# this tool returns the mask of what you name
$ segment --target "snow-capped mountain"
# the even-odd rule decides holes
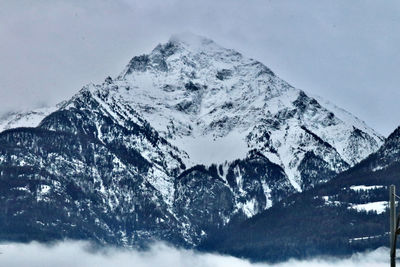
[[[182,157],[186,166],[219,164],[245,158],[250,150],[257,149],[272,162],[282,167],[294,188],[299,191],[319,182],[320,177],[310,172],[308,165],[313,161],[326,172],[325,179],[352,166],[379,148],[384,138],[352,115],[327,102],[310,97],[304,92],[291,86],[276,75],[262,63],[245,57],[233,50],[221,47],[211,40],[193,35],[180,35],[172,37],[168,43],[156,47],[150,54],[134,57],[120,75],[114,80],[108,79],[106,83],[99,86],[91,85],[87,89],[94,93],[108,92],[107,98],[121,105],[132,107],[152,125],[161,135],[187,155]]]
[[[0,223],[4,227],[0,237],[20,240],[19,231],[34,233],[27,239],[34,239],[42,232],[42,238],[82,238],[121,245],[141,245],[144,241],[159,239],[194,247],[205,238],[232,221],[242,221],[261,212],[294,193],[327,181],[377,150],[383,141],[382,137],[358,119],[333,105],[314,98],[288,84],[260,62],[245,57],[233,50],[224,48],[205,38],[187,34],[172,37],[166,44],[158,45],[151,53],[133,58],[122,73],[114,79],[109,77],[100,85],[90,84],[81,89],[76,95],[48,113],[32,113],[18,117],[19,124],[4,123],[6,130],[0,134],[0,178],[3,196]],[[7,129],[24,125],[38,127]],[[45,117],[40,123],[31,118]]]

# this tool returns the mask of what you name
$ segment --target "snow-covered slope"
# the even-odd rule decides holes
[[[388,230],[389,206],[389,189],[391,185],[395,185],[397,192],[400,185],[400,126],[389,135],[381,147],[362,161],[329,181],[310,190],[290,196],[259,215],[232,226],[228,234],[210,236],[204,247],[214,252],[216,251],[230,254],[240,257],[247,257],[252,259],[273,261],[299,257],[311,257],[325,255],[351,255],[384,246],[388,246],[389,234]]]
[[[41,120],[48,115],[55,111],[58,107],[47,107],[43,108],[39,108],[28,112],[16,112],[8,113],[4,115],[0,119],[0,132],[9,129],[21,127],[34,127],[38,126]]]

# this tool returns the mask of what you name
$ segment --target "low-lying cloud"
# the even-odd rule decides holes
[[[49,266],[68,267],[72,266],[77,267],[90,267],[111,266],[126,267],[130,266],[141,267],[147,267],[154,266],[161,267],[165,266],[172,267],[240,267],[286,267],[292,266],[301,267],[329,267],[333,266],[338,267],[356,267],[360,266],[367,267],[371,266],[378,267],[388,265],[388,257],[389,253],[387,248],[380,248],[374,251],[363,253],[358,253],[347,259],[328,259],[318,258],[305,261],[291,260],[287,262],[272,265],[259,263],[255,264],[245,260],[234,257],[200,253],[190,250],[177,249],[160,243],[154,245],[147,251],[140,251],[123,249],[109,248],[100,251],[94,252],[90,248],[90,244],[83,242],[61,242],[55,245],[50,246],[37,243],[23,244],[19,244],[13,243],[0,245],[0,265],[11,267],[15,266],[22,267],[44,267]]]

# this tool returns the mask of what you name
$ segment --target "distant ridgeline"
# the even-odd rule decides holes
[[[230,224],[222,231],[211,236],[200,245],[201,249],[209,250],[257,260],[279,261],[291,258],[306,258],[311,256],[324,255],[346,256],[356,252],[364,251],[384,246],[389,247],[389,229],[388,188],[392,184],[400,187],[400,128],[397,128],[388,138],[384,144],[377,152],[372,154],[365,160],[326,183],[305,192],[293,195],[275,205],[271,208],[243,222]]]
[[[385,202],[387,197],[386,185],[396,183],[397,159],[397,131],[386,140],[359,119],[323,99],[312,97],[290,85],[261,63],[218,45],[211,40],[193,35],[174,36],[165,44],[160,44],[148,54],[132,58],[122,73],[114,79],[107,77],[103,84],[85,86],[76,95],[53,108],[10,114],[0,120],[0,241],[48,241],[68,239],[90,240],[99,244],[129,247],[146,247],[151,241],[162,240],[178,246],[216,251],[262,260],[275,260],[321,254],[342,255],[386,244]]]

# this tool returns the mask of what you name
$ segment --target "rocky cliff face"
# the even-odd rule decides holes
[[[0,134],[0,180],[2,184],[1,211],[2,238],[18,240],[65,238],[82,238],[128,246],[140,246],[155,238],[186,246],[193,246],[231,221],[241,221],[259,213],[292,194],[325,182],[377,150],[383,141],[382,137],[356,118],[331,104],[314,98],[286,83],[264,65],[233,50],[223,48],[208,39],[196,36],[173,36],[168,43],[156,47],[150,54],[134,57],[116,79],[108,78],[100,85],[87,85],[73,97],[49,112],[36,113],[35,118],[44,117],[38,125],[26,115],[19,115],[19,126],[24,125],[23,120],[35,128],[19,128],[6,130]],[[1,124],[13,128],[6,119]]]

